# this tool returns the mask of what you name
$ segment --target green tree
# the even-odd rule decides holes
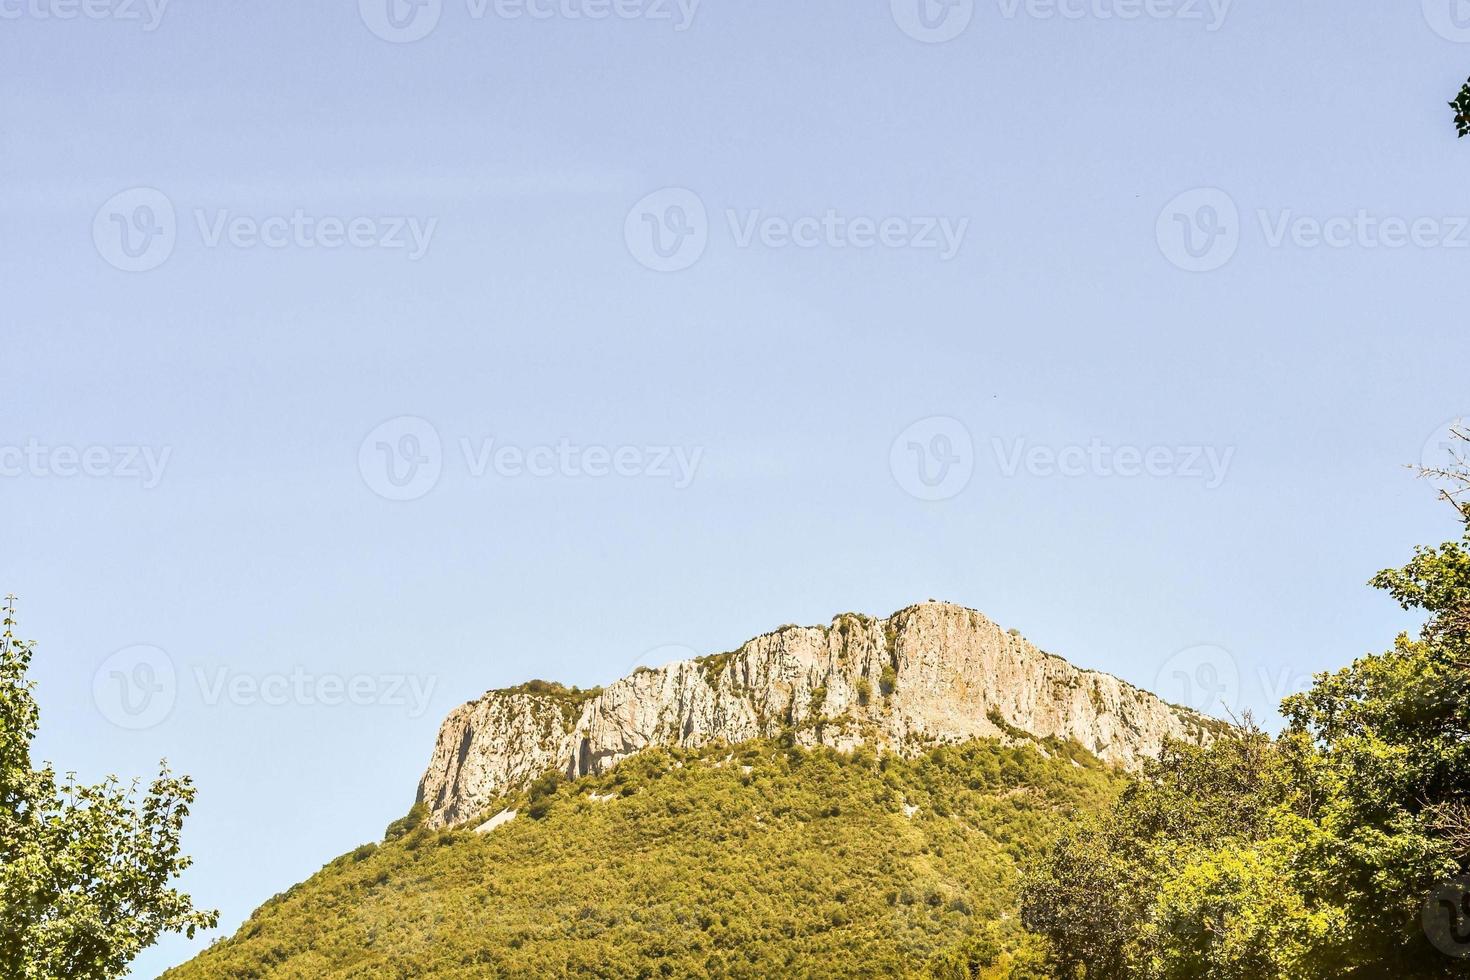
[[[1245,899],[1235,892],[1258,890],[1266,862],[1253,852],[1270,833],[1278,810],[1293,792],[1274,741],[1248,721],[1241,729],[1221,734],[1207,748],[1173,743],[1131,783],[1108,814],[1063,837],[1029,870],[1022,891],[1023,923],[1051,940],[1051,953],[1058,975],[1097,977],[1267,977],[1269,947],[1244,960],[1239,951],[1252,949],[1257,935],[1230,910]]]
[[[1416,550],[1406,566],[1380,572],[1371,583],[1427,619],[1417,638],[1400,634],[1391,650],[1317,677],[1309,690],[1284,700],[1285,730],[1273,740],[1249,723],[1202,748],[1171,747],[1127,788],[1109,814],[1060,839],[1028,872],[1022,895],[1023,924],[1048,939],[1054,968],[1062,976],[1170,978],[1428,978],[1466,975],[1470,942],[1460,942],[1470,921],[1470,717],[1470,466],[1458,451],[1448,467],[1423,474],[1439,480],[1462,525],[1462,539]],[[1452,916],[1447,936],[1431,937],[1431,913]],[[1458,428],[1456,438],[1470,443],[1470,432]]]
[[[1464,531],[1460,540],[1418,549],[1404,568],[1381,571],[1371,584],[1390,593],[1404,608],[1427,614],[1418,638],[1400,634],[1391,652],[1362,659],[1338,673],[1321,675],[1310,691],[1288,698],[1282,705],[1289,724],[1281,744],[1313,806],[1292,834],[1313,874],[1312,887],[1339,898],[1346,926],[1310,958],[1329,967],[1395,963],[1418,976],[1448,975],[1449,958],[1427,942],[1419,918],[1426,896],[1437,884],[1470,872],[1470,693],[1470,510],[1463,498],[1470,474],[1458,452],[1451,468],[1426,473],[1446,482],[1441,495],[1455,507]]]
[[[29,751],[40,717],[27,675],[33,645],[15,638],[13,597],[8,596],[0,639],[0,976],[22,980],[61,978],[105,980],[123,975],[132,959],[164,932],[193,932],[216,925],[217,912],[195,910],[190,899],[169,885],[191,862],[180,850],[179,834],[195,791],[189,778],[171,776],[165,766],[140,799],[136,783],[125,787],[115,777],[93,786],[80,784],[72,774],[60,780],[50,765],[33,769]]]
[[[1470,134],[1470,82],[1467,82],[1462,88],[1455,99],[1449,103],[1450,107],[1455,110],[1455,122],[1458,134],[1462,138]]]

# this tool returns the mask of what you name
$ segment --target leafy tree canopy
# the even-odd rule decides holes
[[[0,641],[0,976],[17,980],[105,980],[122,976],[133,958],[164,932],[193,932],[216,924],[217,912],[195,910],[190,899],[169,885],[191,862],[180,850],[179,834],[195,791],[188,777],[171,776],[166,767],[140,797],[136,783],[125,787],[115,777],[89,787],[69,775],[59,781],[51,765],[33,768],[29,751],[40,719],[28,673],[33,645],[14,638],[14,601],[7,601]]]
[[[1168,978],[1354,978],[1463,976],[1470,965],[1470,702],[1470,508],[1463,499],[1470,482],[1463,455],[1456,454],[1452,467],[1427,474],[1443,480],[1463,526],[1461,539],[1418,549],[1405,567],[1380,572],[1371,583],[1428,618],[1418,636],[1400,635],[1391,650],[1317,677],[1311,689],[1283,701],[1286,729],[1274,740],[1250,723],[1201,749],[1173,747],[1123,794],[1116,806],[1082,830],[1064,835],[1031,869],[1022,891],[1023,921],[1049,940],[1049,958],[1062,976]]]

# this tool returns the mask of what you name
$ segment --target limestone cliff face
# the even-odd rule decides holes
[[[478,816],[550,769],[571,777],[603,772],[630,755],[653,746],[698,746],[715,740],[735,743],[792,729],[799,743],[849,748],[864,744],[902,752],[977,737],[1053,736],[1076,740],[1104,760],[1132,768],[1159,752],[1166,738],[1203,743],[1218,723],[1102,673],[1080,669],[1007,632],[974,610],[930,601],[879,620],[847,613],[826,627],[786,627],[751,640],[734,652],[639,671],[588,697],[555,690],[493,691],[456,709],[446,718],[418,792],[435,827]]]

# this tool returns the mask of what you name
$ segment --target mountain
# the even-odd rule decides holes
[[[1219,724],[1110,677],[1074,667],[968,609],[931,601],[880,619],[845,613],[826,627],[783,627],[724,654],[639,671],[603,690],[582,691],[542,681],[491,693],[454,711],[444,723],[411,813],[390,826],[382,842],[365,844],[260,907],[235,935],[165,975],[173,980],[282,977],[777,976],[1035,977],[1038,945],[1016,922],[1019,869],[1069,823],[1109,805],[1132,769],[1172,738],[1207,742]]]
[[[542,682],[490,693],[453,711],[443,724],[418,792],[435,827],[474,818],[551,769],[571,778],[607,772],[625,758],[654,746],[696,747],[718,741],[733,744],[790,731],[798,745],[852,749],[860,744],[907,754],[938,744],[1006,735],[1014,731],[1077,742],[1104,761],[1132,768],[1158,753],[1166,738],[1199,743],[1217,722],[1163,701],[1108,674],[1080,669],[996,625],[976,610],[930,601],[879,619],[851,613],[837,616],[828,627],[787,626],[752,639],[733,652],[638,671],[603,690],[580,691]]]

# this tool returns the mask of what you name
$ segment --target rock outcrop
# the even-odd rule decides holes
[[[1159,752],[1166,739],[1203,743],[1220,723],[1162,700],[1111,675],[1080,669],[994,624],[979,612],[951,604],[931,602],[904,609],[883,620],[847,613],[825,627],[785,627],[749,641],[733,652],[638,671],[602,690],[583,693],[542,682],[490,693],[453,711],[444,722],[418,792],[435,827],[483,816],[503,796],[521,791],[549,769],[572,777],[605,771],[623,759],[652,746],[696,746],[715,741],[734,743],[790,730],[801,744],[851,748],[864,744],[904,753],[976,737],[1072,739],[1105,760],[1132,769]]]

